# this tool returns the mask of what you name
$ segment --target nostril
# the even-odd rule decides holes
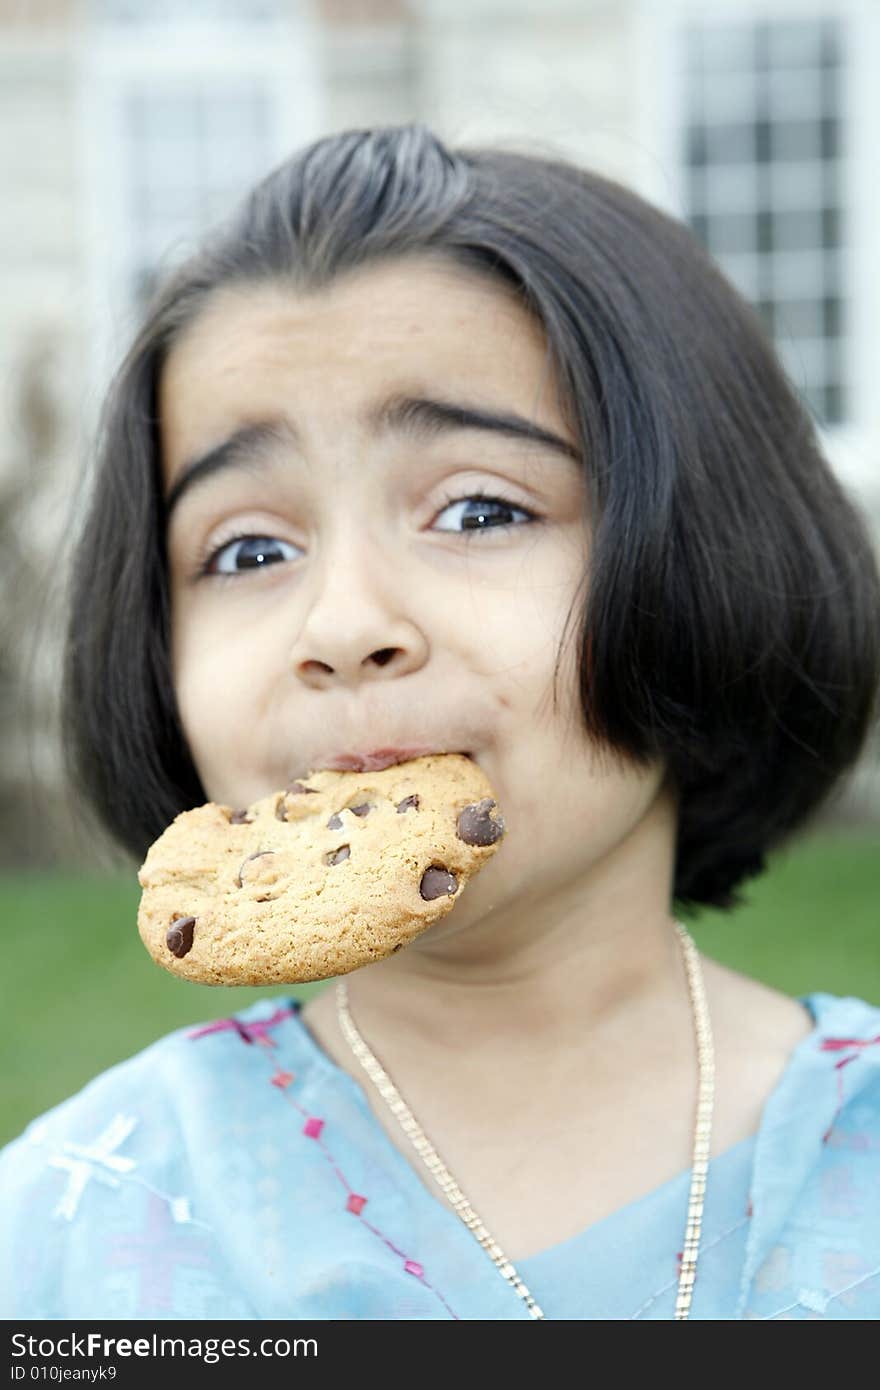
[[[379,666],[385,666],[393,657],[395,650],[391,648],[377,650],[373,655],[373,659]]]

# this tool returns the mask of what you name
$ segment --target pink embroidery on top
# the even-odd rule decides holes
[[[267,1036],[267,1030],[273,1028],[298,1011],[294,1006],[286,1005],[276,1010],[270,1017],[260,1020],[254,1020],[245,1024],[235,1017],[219,1020],[187,1034],[188,1038],[195,1039],[214,1033],[231,1030],[236,1031],[245,1043],[258,1042],[274,1048],[275,1042]]]
[[[834,1064],[837,1078],[838,1102],[835,1112],[829,1125],[822,1137],[822,1142],[827,1143],[844,1102],[842,1070],[847,1064],[858,1059],[859,1053],[853,1051],[850,1055],[842,1058]],[[860,1039],[827,1037],[820,1040],[820,1050],[827,1051],[838,1051],[850,1048],[858,1049],[874,1045],[880,1044],[880,1035],[872,1039]]]
[[[453,1319],[460,1320],[438,1289],[431,1285],[425,1277],[423,1264],[406,1256],[383,1232],[364,1217],[363,1210],[369,1201],[367,1197],[354,1191],[322,1137],[325,1121],[320,1117],[311,1115],[301,1106],[292,1093],[292,1084],[296,1075],[282,1070],[272,1061],[273,1074],[269,1076],[269,1082],[284,1101],[296,1108],[305,1119],[301,1132],[316,1141],[347,1193],[346,1210],[356,1215],[368,1229],[402,1260],[404,1271],[413,1275],[438,1298]],[[229,1030],[237,1031],[244,1042],[250,1044],[255,1041],[274,1048],[274,1042],[266,1036],[266,1030],[299,1010],[299,1004],[296,1000],[293,1007],[288,1006],[278,1010],[270,1018],[245,1024],[234,1018],[221,1020],[187,1034],[192,1040],[212,1033]]]
[[[822,1039],[820,1046],[822,1050],[838,1050],[849,1047],[861,1048],[880,1044],[880,1034],[872,1039],[826,1038]]]

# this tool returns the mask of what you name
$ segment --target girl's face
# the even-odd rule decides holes
[[[634,833],[663,825],[651,872],[666,872],[672,818],[655,819],[663,768],[645,772],[597,761],[582,729],[576,694],[576,621],[559,674],[557,711],[552,698],[554,664],[569,609],[580,602],[588,550],[582,473],[547,364],[544,333],[509,291],[445,263],[421,256],[360,270],[317,294],[279,285],[220,290],[173,346],[162,376],[159,396],[165,496],[174,494],[192,463],[259,421],[265,429],[179,493],[168,520],[174,680],[183,728],[209,799],[240,808],[341,755],[387,748],[473,752],[493,785],[508,830],[502,848],[470,885],[456,911],[431,931],[456,929],[498,910],[505,918],[532,903],[581,899],[599,866],[615,862]],[[455,420],[464,410],[544,431],[547,439]],[[443,403],[439,407],[400,407],[405,398]]]

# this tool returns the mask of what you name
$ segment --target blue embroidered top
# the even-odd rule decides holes
[[[378,1123],[363,1088],[330,1058],[302,1022],[296,1001],[260,999],[231,1019],[173,1032],[111,1069],[38,1119],[0,1153],[0,1316],[6,1319],[529,1319],[529,1311],[458,1218],[434,1196]],[[816,1026],[796,1049],[763,1111],[758,1133],[711,1159],[691,1319],[877,1319],[880,1315],[880,1009],[858,998],[816,993],[801,998]],[[673,1319],[691,1169],[560,1244],[516,1263],[547,1319]]]

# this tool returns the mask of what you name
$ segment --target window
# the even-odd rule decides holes
[[[832,16],[754,17],[712,23],[688,22],[683,29],[683,144],[685,217],[728,277],[758,309],[790,377],[821,425],[840,424],[848,414],[843,355],[847,318],[843,256],[847,246],[847,222],[843,186],[846,134],[843,113],[844,26]]]
[[[219,81],[205,78],[175,85],[135,81],[124,95],[122,107],[123,137],[127,152],[126,220],[131,231],[130,292],[140,307],[152,291],[157,269],[189,249],[189,239],[224,216],[257,177],[269,171],[272,121],[271,95],[257,79]]]
[[[90,398],[99,399],[116,362],[135,329],[158,278],[191,253],[203,233],[231,214],[245,193],[296,148],[317,137],[324,125],[321,68],[310,8],[299,0],[167,0],[88,0],[92,22],[78,48],[77,87],[84,176],[84,266],[91,319],[88,334]]]

